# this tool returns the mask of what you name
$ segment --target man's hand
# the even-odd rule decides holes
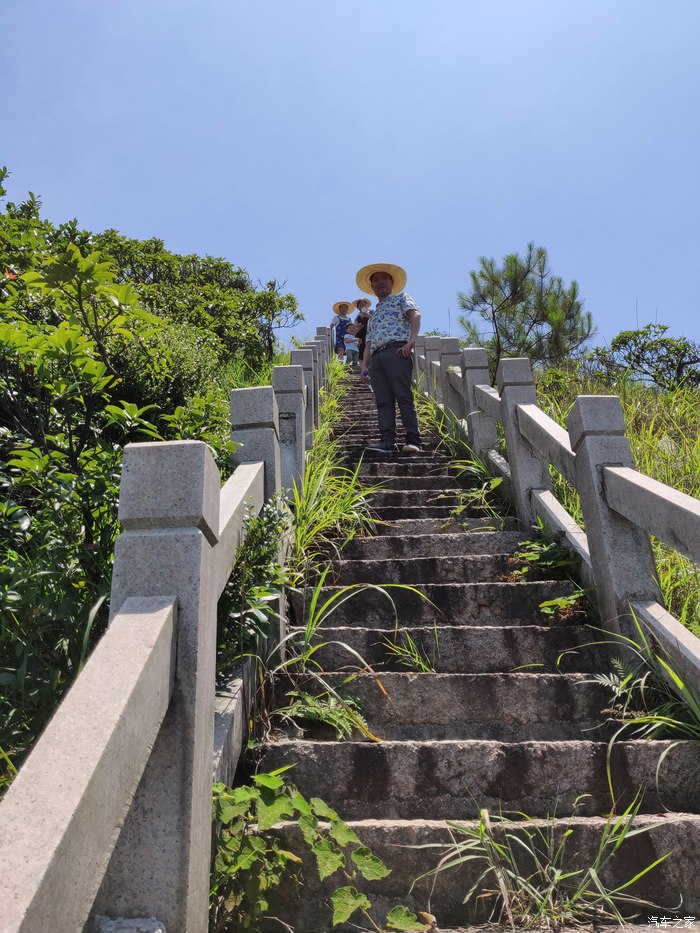
[[[369,384],[370,380],[370,374],[368,369],[364,368],[361,372],[361,377],[362,381],[366,384]]]
[[[405,357],[410,357],[411,353],[415,346],[415,340],[410,339],[405,345],[398,349],[397,353],[398,353]]]

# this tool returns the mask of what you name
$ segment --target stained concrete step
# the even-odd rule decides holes
[[[582,673],[555,674],[529,673],[429,674],[387,671],[380,674],[358,674],[351,681],[342,673],[324,674],[324,681],[344,696],[356,698],[372,733],[385,740],[450,739],[481,739],[505,742],[567,738],[598,738],[598,732],[584,736],[581,730],[601,726],[602,740],[608,737],[602,727],[606,720],[601,711],[609,704],[609,691],[600,684],[590,682],[590,675]],[[314,679],[309,679],[307,690],[318,693],[320,689]],[[308,682],[301,678],[297,682],[303,684]]]
[[[372,903],[372,913],[381,921],[397,903],[402,903],[415,912],[428,909],[434,914],[443,933],[452,925],[461,927],[470,922],[486,921],[494,903],[490,898],[482,898],[480,914],[463,904],[464,895],[478,879],[484,868],[483,861],[470,861],[413,884],[416,879],[430,872],[459,834],[442,820],[416,819],[411,820],[361,819],[349,824],[362,842],[382,857],[392,872],[386,878],[362,885]],[[637,912],[642,920],[650,915],[691,916],[700,914],[700,873],[688,870],[688,866],[700,864],[700,816],[684,813],[668,812],[661,815],[640,815],[634,824],[634,828],[654,827],[651,831],[625,837],[616,856],[607,864],[602,878],[612,889],[627,882],[645,867],[666,855],[671,855],[627,890],[633,897],[648,900],[662,909],[642,905]],[[286,898],[284,919],[295,928],[306,933],[323,933],[331,929],[330,894],[343,882],[338,872],[321,883],[296,823],[274,828],[285,848],[304,854],[304,897],[293,896],[292,890]],[[586,869],[593,864],[607,823],[605,817],[578,817],[555,820],[551,834],[558,844],[565,832],[571,831],[566,849],[571,870]],[[536,826],[548,834],[550,826],[543,819],[532,824],[517,822],[507,824],[508,831],[525,833]],[[684,895],[680,911],[676,910],[680,890]],[[459,821],[466,828],[477,826],[474,821]],[[610,927],[607,931],[620,930],[624,927]],[[580,933],[585,933],[586,926],[577,928]]]
[[[375,582],[381,585],[399,583],[412,585],[439,581],[443,583],[472,583],[511,579],[513,567],[519,566],[509,554],[457,556],[423,557],[397,559],[343,560],[334,561],[333,567],[340,583],[344,585],[358,583]]]
[[[497,627],[440,626],[419,626],[406,629],[415,644],[438,673],[467,673],[512,672],[527,665],[526,672],[563,673],[603,670],[604,648],[590,645],[596,634],[583,625],[549,627],[540,625]],[[357,659],[343,647],[348,645],[376,670],[406,671],[410,667],[402,664],[387,645],[393,644],[404,645],[402,630],[336,626],[328,627],[322,626],[314,643],[325,644],[313,656],[325,671],[338,671],[344,668],[357,669]],[[290,629],[291,633],[297,632],[303,638],[303,629]]]
[[[364,627],[391,628],[397,621],[400,626],[442,624],[480,626],[500,626],[528,624],[541,624],[548,619],[539,610],[539,603],[568,594],[575,588],[570,581],[543,581],[539,582],[498,583],[420,584],[415,587],[418,592],[397,587],[386,588],[393,602],[380,592],[370,589],[361,591],[344,602],[331,618],[335,625],[359,624]],[[305,624],[305,609],[310,603],[313,591],[308,587],[289,593],[294,617],[293,624]],[[322,586],[320,595],[322,602],[342,590],[342,586]]]
[[[406,456],[394,456],[376,460],[364,459],[359,472],[361,476],[373,477],[379,475],[406,476],[450,476],[449,465],[450,461],[446,459],[439,460],[435,458],[428,464]]]
[[[412,519],[435,518],[449,519],[452,514],[454,506],[423,505],[413,506],[405,506],[376,504],[372,500],[371,504],[374,513],[384,520],[389,521],[400,519]]]
[[[412,558],[450,556],[473,554],[512,554],[528,536],[519,532],[472,532],[470,533],[450,533],[411,535],[388,534],[354,538],[342,549],[342,558],[349,560],[377,560],[408,557]]]
[[[494,521],[488,517],[469,517],[461,514],[458,519],[440,517],[428,518],[392,518],[382,517],[383,524],[377,525],[374,532],[378,536],[388,536],[395,537],[404,534],[412,536],[420,536],[447,533],[452,534],[457,533],[494,532]],[[515,519],[508,519],[506,523],[508,528],[516,527]]]
[[[410,490],[418,490],[420,495],[431,495],[445,491],[465,489],[454,477],[444,475],[399,476],[388,474],[372,477],[372,483],[382,482],[388,487],[395,489]]]
[[[408,489],[395,486],[391,489],[372,493],[369,499],[371,506],[376,509],[388,507],[437,507],[453,509],[460,502],[455,489],[435,490]]]
[[[657,813],[666,809],[688,811],[697,808],[700,797],[700,774],[697,765],[700,742],[643,741],[615,742],[610,750],[606,741],[577,740],[503,742],[478,740],[433,741],[333,742],[289,740],[271,743],[260,765],[266,771],[293,765],[293,782],[306,797],[317,796],[348,819],[409,819],[419,812],[424,819],[468,819],[477,817],[480,809],[522,811],[535,818],[554,813],[561,817],[576,813],[593,816],[610,811],[612,804],[608,770],[618,810],[623,810],[643,789],[642,812]]]

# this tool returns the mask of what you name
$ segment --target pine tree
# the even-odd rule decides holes
[[[595,333],[591,313],[583,310],[577,282],[573,280],[567,288],[562,279],[552,275],[546,249],[529,243],[524,258],[516,253],[505,256],[499,266],[494,259],[480,258],[478,269],[471,272],[472,289],[469,294],[459,292],[458,301],[464,313],[458,319],[468,341],[486,346],[494,373],[502,356],[528,356],[533,363],[548,367],[561,365]],[[478,325],[479,320],[486,324],[485,331]]]

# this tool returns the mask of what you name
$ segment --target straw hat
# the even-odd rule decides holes
[[[397,265],[386,263],[375,263],[366,266],[359,270],[356,276],[356,282],[359,288],[367,294],[374,295],[370,280],[372,274],[376,272],[385,272],[392,276],[393,282],[392,295],[403,291],[407,280],[407,276],[405,270]]]
[[[349,301],[342,300],[337,302],[333,305],[333,313],[340,315],[340,309],[339,311],[341,305],[347,305],[348,314],[350,312],[352,307],[353,307],[353,303]]]
[[[359,310],[359,304],[361,301],[366,303],[371,306],[371,302],[370,299],[366,298],[359,298],[353,302],[353,306],[358,310]],[[366,309],[364,310],[370,310],[368,309],[370,308]]]

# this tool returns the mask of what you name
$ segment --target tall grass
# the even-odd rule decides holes
[[[318,570],[330,547],[338,549],[355,535],[370,532],[375,524],[371,511],[368,497],[382,486],[365,484],[359,474],[359,464],[353,469],[343,466],[342,440],[335,436],[342,415],[341,400],[347,386],[348,375],[343,365],[333,358],[328,365],[326,386],[322,389],[319,413],[319,424],[314,436],[314,444],[308,455],[304,477],[293,489],[294,518],[292,547],[288,559],[288,566],[298,581],[315,574]]]
[[[696,498],[700,498],[700,389],[692,388],[664,391],[623,378],[611,386],[584,374],[551,370],[539,378],[537,389],[539,406],[560,425],[565,425],[566,416],[578,395],[617,394],[620,399],[636,469],[657,480]],[[700,567],[657,539],[652,541],[664,602],[668,610],[695,634],[700,636]],[[552,471],[554,492],[577,522],[583,526],[578,494],[558,473]]]

